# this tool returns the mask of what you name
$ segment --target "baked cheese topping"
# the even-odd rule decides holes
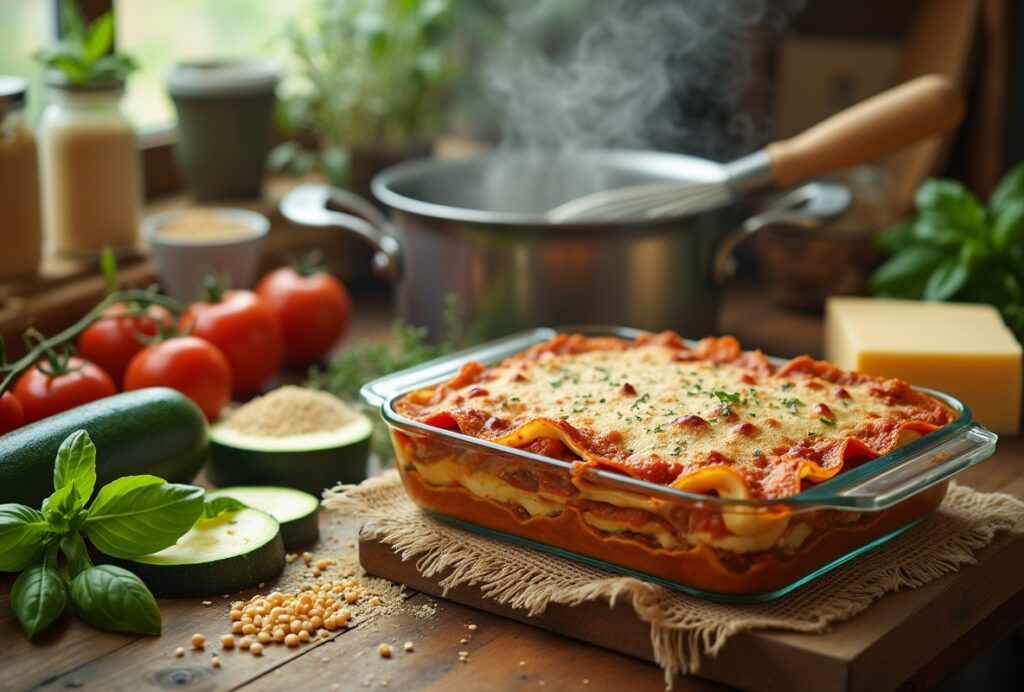
[[[840,471],[886,453],[907,440],[951,422],[956,414],[936,400],[912,389],[904,382],[845,372],[804,356],[777,368],[758,352],[743,352],[733,338],[706,339],[691,350],[674,334],[668,332],[631,341],[563,335],[491,368],[469,363],[454,380],[435,388],[414,392],[395,404],[399,413],[437,426],[543,454],[613,468],[637,478],[696,492],[732,497],[782,497],[799,492],[804,485],[829,479]]]

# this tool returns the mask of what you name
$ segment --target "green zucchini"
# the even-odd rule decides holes
[[[206,497],[211,500],[223,496],[234,498],[252,508],[266,512],[275,518],[280,525],[285,549],[290,550],[312,543],[318,536],[319,499],[311,494],[291,488],[268,486],[238,486],[220,488],[206,492]]]
[[[107,483],[126,475],[151,474],[171,482],[190,483],[206,459],[208,448],[208,427],[202,412],[192,401],[177,391],[166,388],[148,388],[123,393],[88,403],[0,436],[0,503],[20,503],[36,508],[53,490],[53,473],[55,456],[60,445],[70,434],[80,429],[88,432],[97,449],[97,490]]]
[[[239,432],[224,424],[213,425],[211,429],[210,461],[207,468],[207,476],[211,482],[219,486],[269,485],[295,488],[320,496],[323,490],[339,483],[357,483],[365,479],[373,425],[368,417],[354,412],[352,421],[337,430],[282,437],[258,436]]]
[[[285,550],[278,523],[271,515],[256,509],[247,508],[232,512],[224,512],[215,517],[202,519],[174,545],[154,554],[129,560],[117,560],[113,562],[135,573],[157,597],[196,597],[229,593],[257,585],[278,576],[285,566]]]

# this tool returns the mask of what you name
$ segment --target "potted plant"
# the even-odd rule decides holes
[[[447,89],[456,72],[450,42],[452,0],[321,0],[312,10],[299,18],[288,28],[287,38],[294,63],[283,85],[277,122],[292,139],[277,146],[270,156],[271,167],[300,174],[318,168],[335,184],[367,196],[370,180],[379,170],[399,160],[429,153],[431,138],[440,130]]]

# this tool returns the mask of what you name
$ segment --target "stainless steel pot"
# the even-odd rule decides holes
[[[370,202],[351,193],[321,185],[300,185],[280,202],[283,216],[300,225],[341,227],[364,237],[375,249],[375,269],[393,282],[399,317],[410,323],[427,327],[435,341],[444,337],[446,297],[458,298],[464,324],[484,339],[542,325],[600,323],[626,324],[652,330],[672,328],[687,336],[700,336],[715,332],[718,291],[731,251],[740,240],[770,222],[788,222],[810,227],[844,213],[851,199],[844,187],[815,182],[771,201],[736,198],[714,209],[666,220],[635,220],[554,225],[545,220],[544,213],[557,204],[590,192],[634,183],[661,181],[709,181],[722,179],[723,169],[718,163],[681,155],[643,151],[609,150],[554,157],[529,154],[493,154],[467,160],[418,160],[392,166],[375,177],[372,188],[377,199],[391,210],[389,220]]]

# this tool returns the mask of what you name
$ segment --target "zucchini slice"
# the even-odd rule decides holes
[[[207,491],[206,498],[211,499],[224,496],[236,499],[252,508],[266,512],[278,520],[286,551],[312,543],[318,536],[318,520],[319,502],[318,498],[308,493],[296,489],[270,486],[236,486]]]
[[[138,575],[157,597],[194,597],[228,593],[253,586],[276,577],[285,567],[285,550],[278,523],[271,515],[256,509],[248,508],[232,512],[226,512],[212,518],[203,518],[174,545],[151,555],[115,562]]]
[[[365,479],[373,425],[367,416],[353,411],[353,419],[342,427],[330,431],[280,437],[260,436],[238,432],[225,423],[214,425],[211,429],[210,461],[207,466],[207,477],[218,486],[270,485],[295,488],[319,496],[323,490],[339,483],[357,483]]]

